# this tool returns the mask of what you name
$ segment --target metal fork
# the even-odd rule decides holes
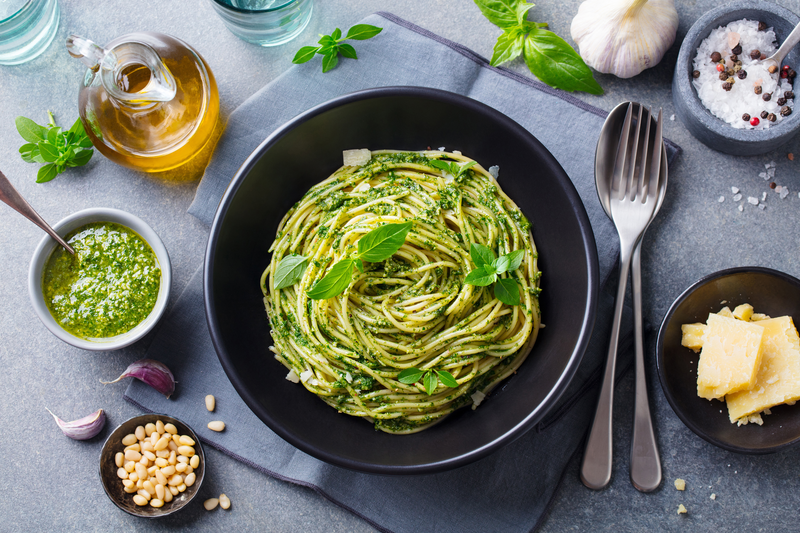
[[[659,115],[654,142],[649,143],[651,122],[648,110],[645,129],[642,133],[643,106],[639,106],[636,125],[632,126],[633,105],[629,104],[622,131],[611,181],[609,206],[612,220],[616,227],[620,241],[620,277],[615,306],[608,354],[597,408],[585,450],[581,471],[582,482],[589,488],[602,489],[610,482],[612,466],[612,415],[616,354],[618,349],[620,325],[628,276],[635,246],[655,214],[658,201],[658,177],[661,166],[662,122]],[[635,136],[629,144],[631,132]]]

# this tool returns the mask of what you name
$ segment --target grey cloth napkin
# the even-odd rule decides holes
[[[542,521],[568,462],[579,449],[593,413],[606,352],[615,293],[618,244],[616,232],[597,200],[593,176],[594,149],[606,113],[530,78],[489,66],[488,61],[470,50],[387,13],[377,13],[362,21],[385,28],[379,38],[359,43],[359,61],[343,60],[336,69],[323,75],[317,61],[295,66],[251,97],[233,113],[189,212],[210,224],[222,194],[242,162],[275,129],[298,114],[339,95],[366,88],[396,85],[422,85],[464,94],[501,111],[529,130],[551,151],[573,181],[586,207],[597,241],[602,285],[594,333],[584,358],[568,390],[546,418],[524,436],[481,461],[446,473],[401,477],[362,474],[326,464],[292,447],[267,428],[244,404],[225,375],[211,343],[203,310],[202,269],[197,271],[163,323],[147,354],[169,366],[180,382],[171,400],[133,379],[124,397],[146,411],[165,413],[180,418],[195,428],[202,441],[273,477],[306,486],[355,513],[381,530],[399,532],[426,531],[493,532],[532,531]],[[207,429],[208,415],[202,407],[204,395],[212,392],[217,397],[217,414],[228,423],[225,433],[215,433]],[[626,308],[618,367],[622,373],[630,364],[631,316]],[[667,141],[670,161],[681,149]],[[392,505],[386,505],[387,494],[392,494]]]

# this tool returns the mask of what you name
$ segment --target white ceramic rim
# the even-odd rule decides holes
[[[113,208],[89,208],[75,213],[66,217],[52,227],[62,237],[81,226],[94,222],[111,222],[120,224],[134,231],[144,239],[155,253],[161,272],[159,293],[154,307],[148,316],[138,325],[126,333],[104,340],[92,341],[80,338],[66,331],[54,319],[46,305],[42,291],[42,276],[45,263],[58,243],[48,235],[44,236],[35,250],[29,267],[28,286],[31,302],[38,317],[48,330],[61,340],[75,347],[91,351],[110,351],[125,347],[139,340],[151,330],[165,312],[171,287],[171,264],[167,250],[160,238],[151,227],[135,215]]]

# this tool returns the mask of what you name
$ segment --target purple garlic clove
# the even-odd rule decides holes
[[[54,418],[58,426],[67,437],[77,440],[87,440],[92,438],[98,434],[104,427],[106,420],[105,412],[101,409],[83,418],[70,422],[65,422],[47,409]]]
[[[124,378],[133,377],[149,385],[169,398],[174,391],[176,382],[172,373],[164,364],[158,361],[150,359],[143,359],[130,364],[126,370],[116,380],[109,382],[100,382],[106,384],[116,383]]]

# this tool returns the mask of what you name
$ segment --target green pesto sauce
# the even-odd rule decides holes
[[[108,222],[97,222],[82,226],[68,236],[67,241],[76,252],[74,257],[61,247],[56,248],[45,264],[42,286],[45,300],[51,314],[64,329],[81,338],[107,338],[122,334],[132,329],[146,318],[154,307],[159,292],[161,273],[155,254],[150,247],[138,234],[119,224]]]

